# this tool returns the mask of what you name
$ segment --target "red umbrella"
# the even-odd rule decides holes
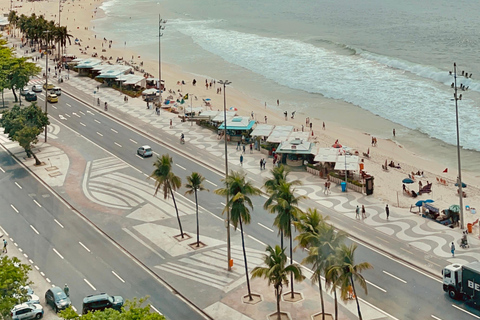
[[[338,143],[333,144],[332,147],[335,148],[342,148],[342,145],[337,142]]]

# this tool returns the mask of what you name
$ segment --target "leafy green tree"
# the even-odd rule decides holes
[[[264,255],[264,263],[266,267],[257,266],[252,271],[252,278],[261,277],[268,280],[268,285],[273,284],[275,290],[277,310],[277,319],[281,320],[280,302],[284,284],[288,287],[288,274],[293,274],[296,281],[301,281],[305,278],[302,274],[301,266],[297,264],[291,264],[286,267],[287,257],[284,252],[284,249],[280,248],[277,244],[274,249],[268,245],[265,252],[269,253]]]
[[[192,172],[190,176],[187,177],[188,184],[187,182],[186,187],[187,189],[186,194],[192,194],[192,192],[195,196],[196,212],[196,218],[197,240],[197,247],[199,247],[200,240],[199,239],[199,223],[198,204],[197,191],[204,191],[204,190],[208,191],[209,190],[204,187],[203,182],[205,179],[202,175],[196,172]]]
[[[214,192],[219,195],[224,196],[229,196],[229,200],[226,205],[222,213],[230,211],[230,220],[235,229],[236,230],[239,225],[241,235],[245,269],[249,300],[253,300],[251,293],[248,271],[247,259],[244,239],[243,224],[249,224],[251,220],[251,217],[249,208],[253,208],[253,205],[250,196],[261,194],[261,190],[253,186],[250,182],[246,181],[244,174],[237,172],[231,171],[228,177],[223,180],[225,187],[217,189]]]
[[[155,168],[150,177],[155,180],[155,191],[154,195],[157,195],[158,191],[162,188],[163,189],[164,199],[168,198],[170,193],[173,201],[181,234],[182,240],[184,237],[184,235],[174,194],[174,191],[178,190],[182,186],[181,178],[175,175],[172,170],[173,163],[173,159],[167,154],[159,156],[153,165]]]
[[[31,285],[31,282],[28,277],[28,273],[31,269],[31,266],[25,264],[21,264],[21,261],[15,257],[10,258],[5,254],[0,260],[0,317],[4,319],[8,318],[10,314],[10,310],[20,301],[26,301],[26,294],[25,290],[21,290],[21,286]]]
[[[335,285],[340,286],[341,297],[345,302],[349,297],[349,289],[351,285],[355,297],[359,319],[362,320],[361,312],[355,287],[355,282],[358,282],[367,295],[367,288],[366,281],[362,275],[361,272],[368,269],[372,269],[373,267],[370,263],[366,262],[355,264],[354,259],[354,255],[357,245],[352,243],[349,247],[343,244],[336,250],[337,260],[337,264],[329,268],[329,273],[337,272]]]
[[[26,57],[21,57],[17,58],[13,56],[10,61],[9,68],[8,84],[13,93],[15,98],[15,102],[17,102],[18,98],[16,93],[16,89],[20,90],[27,85],[31,77],[40,74],[41,68],[31,62],[28,62]]]
[[[49,124],[48,116],[34,103],[29,106],[21,109],[19,106],[15,106],[10,110],[5,111],[2,118],[0,121],[0,125],[4,127],[4,131],[8,136],[10,140],[19,142],[19,146],[23,147],[28,157],[34,156],[36,165],[40,165],[41,163],[32,150],[32,146],[38,142],[38,135],[43,132],[44,128]]]

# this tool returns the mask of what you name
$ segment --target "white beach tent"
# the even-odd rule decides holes
[[[267,139],[267,142],[276,143],[281,143],[282,141],[286,141],[291,132],[293,132],[293,126],[275,126],[275,127]]]
[[[319,148],[317,153],[314,159],[314,161],[321,162],[336,162],[339,155],[339,149],[335,148]]]
[[[334,170],[340,170],[355,171],[359,171],[359,158],[358,156],[348,155],[341,155],[337,157],[337,158]]]
[[[252,137],[256,136],[261,137],[267,137],[270,135],[274,128],[274,125],[266,124],[258,124],[252,132],[251,135]]]

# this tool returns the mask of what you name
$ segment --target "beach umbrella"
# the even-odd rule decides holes
[[[334,148],[342,148],[342,145],[338,143],[336,143],[331,146]]]
[[[449,207],[449,211],[455,212],[458,213],[460,212],[460,206],[455,204],[456,205],[452,205]]]
[[[462,182],[462,188],[466,188],[468,186],[466,184]],[[457,187],[459,186],[458,182],[454,185]]]
[[[415,205],[415,206],[420,207],[422,206],[425,201],[421,200],[419,201],[417,201]]]
[[[435,201],[431,199],[428,199],[423,202],[428,203],[432,203]]]
[[[210,98],[206,98],[205,101],[211,101],[211,99]]]
[[[233,111],[237,111],[239,110],[235,107],[230,107],[229,110]]]
[[[415,182],[413,180],[409,178],[406,178],[402,180],[403,183],[410,184]]]

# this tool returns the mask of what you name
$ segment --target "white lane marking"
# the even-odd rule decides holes
[[[52,105],[50,106],[53,107],[55,109],[56,109],[58,108]]]
[[[71,306],[74,311],[78,313],[76,308],[72,305],[73,306]]]
[[[24,189],[16,182],[15,181],[16,186],[21,189]]]
[[[56,219],[53,220],[62,228],[64,228],[64,226]]]
[[[40,273],[44,278],[45,274],[44,272],[40,272]]]
[[[78,243],[86,250],[86,251],[90,253],[92,251],[87,247],[81,242]]]
[[[81,125],[85,127],[87,126],[83,123],[81,122],[80,122]]]
[[[71,116],[69,114],[65,114],[66,116],[70,118]]]
[[[46,278],[46,281],[49,283],[51,283],[51,280],[48,278]]]
[[[214,183],[208,180],[205,180],[206,182],[211,184],[216,187],[217,187],[217,184]]]
[[[129,139],[130,141],[136,144],[138,144],[135,140]]]
[[[41,208],[42,207],[35,199],[33,200],[36,205]]]
[[[148,174],[144,173],[143,174],[144,176],[148,178],[150,177]]]
[[[74,112],[72,114],[80,118],[81,116]]]
[[[94,121],[100,124],[101,122],[95,119],[94,120]]]
[[[34,264],[33,260],[29,259],[29,262],[32,264]]]
[[[386,290],[374,284],[367,280],[366,279],[366,283],[367,283],[381,291],[385,293],[387,292]]]
[[[219,203],[223,206],[226,206],[226,204],[222,202]]]
[[[89,110],[87,110],[87,113],[92,115],[95,116],[95,114]]]
[[[64,258],[54,247],[53,250],[61,259],[65,259]]]
[[[124,281],[116,272],[112,270],[112,274],[116,276],[121,282],[125,283],[125,279]]]
[[[163,315],[161,312],[152,305],[151,304],[149,305],[150,307],[151,308],[156,312],[161,315]]]
[[[384,273],[397,280],[401,282],[406,284],[408,282],[390,273],[383,270],[383,274]]]
[[[95,291],[96,291],[96,288],[86,279],[84,279],[85,282]]]
[[[159,156],[159,153],[158,153],[154,151],[153,154],[156,154],[154,155]]]
[[[102,136],[104,135],[98,132],[96,132],[98,135]]]
[[[136,156],[143,160],[145,159],[145,158],[137,154],[136,155]]]
[[[28,255],[24,253],[23,252],[24,257],[28,259]]]
[[[4,169],[0,167],[0,171],[3,171],[1,172],[5,173]]]
[[[442,319],[437,317],[433,315],[431,315],[431,319],[432,318],[436,320],[442,320]]]
[[[69,107],[71,107],[71,105],[67,103],[65,104]]]
[[[38,272],[40,270],[38,266],[36,265],[34,265],[35,268]]]
[[[177,164],[175,165],[184,170],[186,170],[186,168]]]
[[[19,211],[15,208],[16,207],[11,204],[10,206],[11,206],[13,210],[17,213],[19,213]]]
[[[480,319],[480,317],[460,307],[456,305],[454,305],[452,304],[453,307],[468,314],[469,315],[470,315],[478,319]]]
[[[31,229],[38,235],[39,235],[39,232],[32,226],[34,225],[30,225]]]
[[[250,235],[248,235],[248,237],[255,241],[256,241],[266,247],[267,245],[267,244],[261,241]]]
[[[85,113],[81,111],[78,111],[83,115],[85,115]]]
[[[274,230],[260,223],[258,223],[258,225],[272,232],[274,232]]]
[[[63,115],[59,115],[59,118],[62,120],[67,120]]]
[[[114,144],[120,147],[122,147],[122,145],[118,144],[120,143],[114,142]]]
[[[111,127],[111,131],[115,132],[113,133],[118,133],[118,131],[117,131],[112,128]]]

